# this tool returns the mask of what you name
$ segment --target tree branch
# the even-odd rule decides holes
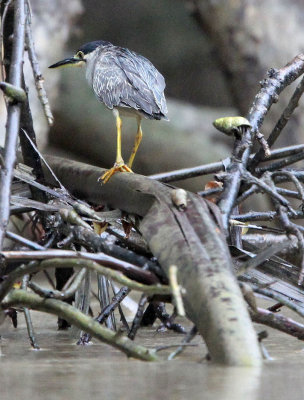
[[[18,137],[21,111],[21,103],[10,103],[8,106],[8,112],[4,158],[4,164],[1,170],[0,193],[0,251],[2,248],[9,217],[9,211],[11,191],[11,184],[13,175],[13,171],[16,158],[16,149]],[[15,0],[14,5],[14,39],[9,77],[9,82],[16,87],[21,87],[22,72],[23,66],[24,41],[25,37],[25,9],[24,0]]]
[[[48,312],[66,320],[67,321],[78,328],[87,332],[101,341],[106,343],[124,352],[129,357],[133,357],[145,361],[157,361],[158,359],[153,350],[152,351],[142,346],[136,344],[123,335],[120,335],[102,326],[91,318],[82,313],[70,305],[58,300],[52,299],[44,299],[35,294],[30,294],[23,290],[12,290],[2,302],[0,306],[2,310],[12,307],[20,306],[27,307],[34,310]]]

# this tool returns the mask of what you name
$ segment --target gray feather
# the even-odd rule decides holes
[[[143,113],[145,117],[159,119],[166,117],[167,112],[166,101],[164,95],[165,82],[163,77],[152,64],[149,60],[129,50],[114,46],[108,46],[100,49],[98,55],[97,60],[93,68],[90,68],[92,76],[91,82],[94,91],[99,100],[105,104],[108,108],[119,107],[133,108]]]

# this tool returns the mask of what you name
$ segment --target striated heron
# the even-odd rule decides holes
[[[143,117],[156,120],[167,119],[167,108],[164,94],[165,84],[164,78],[148,59],[136,53],[125,48],[119,47],[105,41],[94,41],[83,45],[79,49],[73,57],[62,60],[50,66],[49,68],[55,68],[67,66],[86,66],[86,77],[98,100],[104,104],[108,109],[112,110],[116,119],[117,137],[117,145],[116,160],[114,166],[101,177],[104,184],[118,171],[123,172],[132,172],[131,168],[142,137],[141,121]],[[121,152],[121,128],[122,124],[120,115],[132,116],[137,119],[137,132],[133,149],[127,164],[124,163]]]

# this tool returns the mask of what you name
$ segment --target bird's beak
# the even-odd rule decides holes
[[[51,68],[56,68],[70,66],[82,66],[85,62],[85,60],[74,57],[70,57],[72,58],[67,58],[54,64],[48,67]]]

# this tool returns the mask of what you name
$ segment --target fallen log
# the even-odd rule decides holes
[[[236,279],[233,272],[231,258],[224,237],[214,219],[207,202],[195,194],[187,192],[186,207],[179,209],[172,203],[171,195],[174,188],[136,174],[117,173],[106,185],[101,185],[97,179],[104,173],[103,169],[72,161],[49,156],[48,161],[62,184],[74,195],[94,203],[107,205],[141,217],[139,229],[167,275],[170,265],[178,266],[178,280],[185,290],[183,298],[187,315],[197,327],[206,343],[211,358],[214,362],[230,365],[246,365],[251,366],[260,364],[261,356],[256,335]]]

